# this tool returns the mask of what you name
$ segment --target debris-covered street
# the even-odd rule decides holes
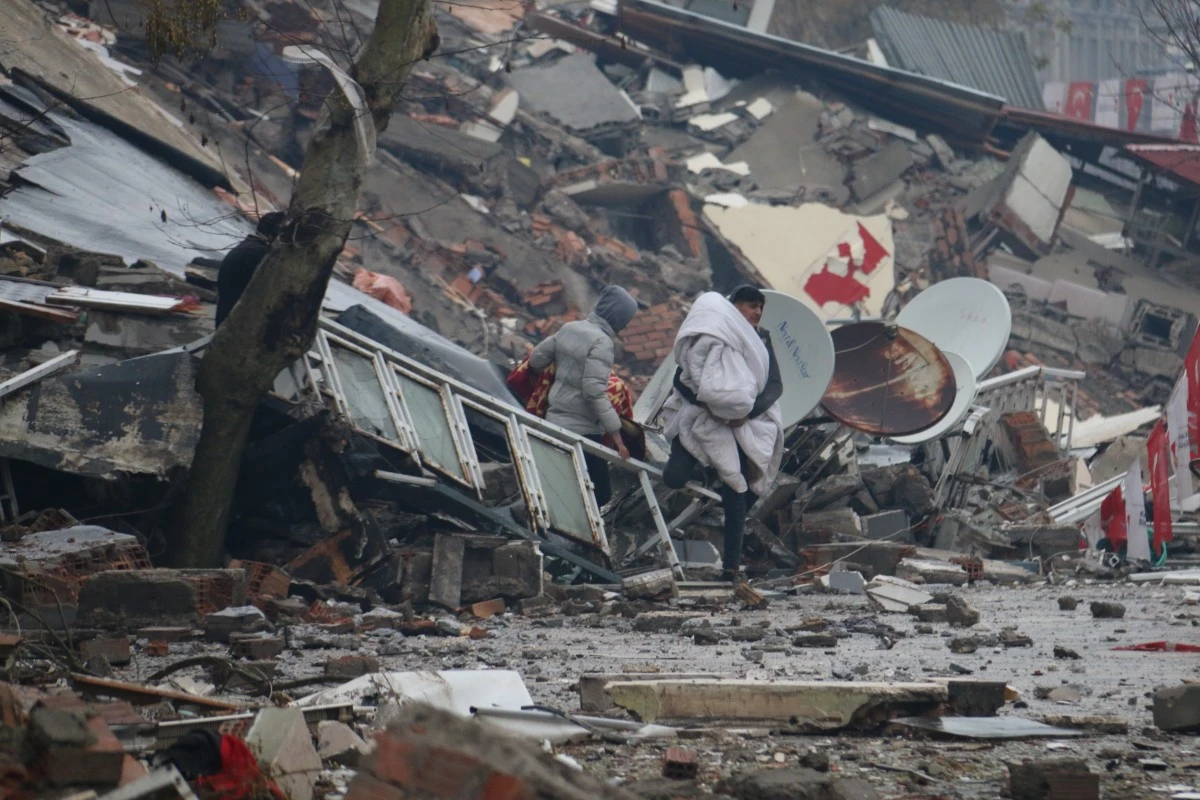
[[[311,0],[3,0],[0,38],[0,800],[547,800],[718,797],[752,800],[1200,798],[1200,277],[1198,144],[1192,7],[1104,11],[1119,79],[1097,61],[1092,12],[1070,3],[798,2]]]

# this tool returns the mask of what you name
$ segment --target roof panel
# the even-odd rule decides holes
[[[1200,186],[1200,145],[1177,144],[1179,145],[1130,145],[1126,148],[1139,162],[1164,171],[1174,178],[1195,186]]]
[[[1035,73],[1034,61],[1024,37],[1020,32],[993,30],[904,13],[882,5],[871,13],[870,20],[880,46],[892,66],[933,77],[951,81],[1006,98],[1010,104],[1037,109],[1042,108],[1042,92]]]

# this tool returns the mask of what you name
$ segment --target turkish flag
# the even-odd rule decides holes
[[[1128,130],[1132,131],[1137,129],[1144,103],[1144,98],[1148,91],[1148,82],[1144,79],[1130,79],[1125,82],[1126,125]]]
[[[1093,115],[1092,110],[1093,84],[1089,82],[1074,82],[1069,85],[1067,103],[1064,115],[1073,119],[1088,121],[1092,120]]]
[[[1147,448],[1153,506],[1154,551],[1161,556],[1163,544],[1173,540],[1172,512],[1170,503],[1169,470],[1170,457],[1167,429],[1161,418],[1152,431],[1147,442]]]

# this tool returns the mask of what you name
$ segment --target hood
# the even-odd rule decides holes
[[[609,324],[615,333],[619,333],[632,319],[636,314],[638,309],[637,302],[625,289],[618,286],[608,286],[602,292],[594,308],[592,313]]]

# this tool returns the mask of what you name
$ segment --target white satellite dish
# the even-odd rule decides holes
[[[942,354],[950,364],[956,384],[956,393],[954,401],[944,416],[932,426],[912,434],[888,437],[897,444],[912,445],[932,441],[950,432],[969,414],[977,392],[977,385],[972,367],[968,361],[955,353],[943,350]]]
[[[809,415],[820,404],[833,375],[835,363],[835,351],[832,338],[821,318],[810,308],[795,297],[778,291],[765,290],[766,301],[760,327],[770,333],[772,345],[781,373],[783,388],[780,407],[783,429],[788,429]]]
[[[787,429],[806,417],[819,405],[833,375],[835,356],[833,341],[823,322],[810,308],[794,297],[777,291],[765,290],[766,302],[760,327],[770,332],[773,349],[780,369],[783,388],[780,406],[783,427]],[[635,404],[634,418],[637,422],[657,428],[657,416],[672,391],[676,363],[672,352],[664,360]]]
[[[634,406],[634,420],[638,423],[652,427],[659,427],[656,418],[669,396],[673,388],[673,380],[677,365],[672,351],[668,354],[638,398]]]
[[[1012,324],[1011,309],[1002,291],[990,282],[974,278],[953,278],[932,285],[907,304],[897,317],[896,323],[923,336],[943,351],[957,354],[968,362],[976,379],[982,378],[990,372],[1007,348]]]

